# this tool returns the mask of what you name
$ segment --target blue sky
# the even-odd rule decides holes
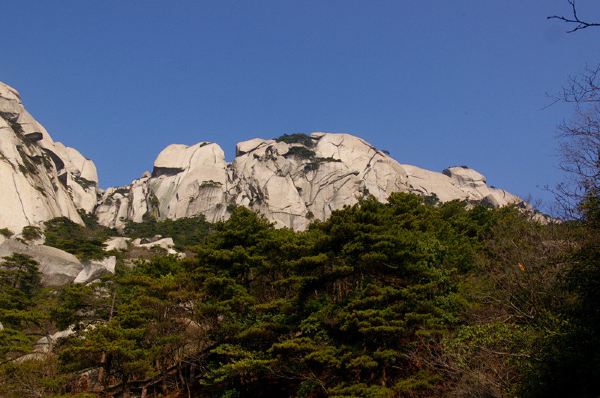
[[[231,160],[236,142],[254,137],[270,138],[292,132],[326,131],[355,133],[380,148],[388,150],[398,161],[436,170],[461,163],[485,173],[490,183],[526,197],[550,199],[540,186],[554,183],[562,176],[557,168],[556,125],[571,114],[569,108],[559,105],[545,108],[550,102],[545,93],[558,91],[569,75],[579,72],[588,64],[600,63],[600,29],[566,34],[567,26],[544,19],[548,14],[569,14],[567,0],[474,0],[364,1],[342,0],[203,1],[63,0],[58,2],[21,0],[2,5],[2,59],[0,63],[0,80],[18,88],[29,111],[47,128],[53,138],[76,148],[97,163],[102,187],[125,184],[149,168],[161,148],[172,143],[218,142]],[[600,1],[578,0],[581,15],[600,20]]]

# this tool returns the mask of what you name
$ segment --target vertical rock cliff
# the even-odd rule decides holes
[[[18,91],[0,81],[0,228],[7,228],[14,232],[20,232],[24,226],[35,225],[55,217],[64,216],[78,223],[82,223],[78,210],[92,212],[96,206],[98,177],[94,163],[81,155],[77,150],[65,146],[59,142],[54,142],[46,130],[24,109]]]

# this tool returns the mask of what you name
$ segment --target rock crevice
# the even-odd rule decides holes
[[[236,158],[229,164],[218,144],[203,141],[191,146],[177,144],[169,145],[159,153],[152,167],[152,173],[148,172],[128,185],[99,192],[95,164],[74,149],[52,140],[47,131],[24,109],[18,91],[0,82],[0,185],[13,189],[0,189],[0,228],[7,228],[18,233],[26,225],[39,225],[52,218],[65,217],[82,224],[79,212],[94,213],[100,224],[110,227],[124,228],[128,222],[140,222],[153,219],[172,219],[204,215],[209,223],[229,218],[232,206],[244,206],[262,214],[277,226],[303,231],[313,219],[324,220],[335,210],[355,203],[368,194],[383,202],[394,192],[412,192],[424,195],[434,195],[441,201],[455,200],[478,201],[497,206],[524,202],[516,196],[487,184],[485,177],[476,171],[463,166],[451,167],[439,173],[400,163],[360,138],[347,134],[315,132],[311,134],[292,134],[273,139],[256,138],[236,144]]]
[[[19,233],[23,227],[30,225],[38,225],[52,218],[64,216],[78,223],[83,223],[78,211],[93,212],[97,201],[97,186],[98,180],[95,166],[91,161],[85,158],[76,150],[52,140],[48,132],[24,109],[18,91],[5,84],[0,82],[0,186],[11,188],[0,189],[0,228],[6,228]]]
[[[228,164],[225,160],[223,151],[217,144],[202,142],[192,146],[170,145],[161,152],[154,163],[154,173],[143,177],[128,186],[107,190],[100,201],[96,211],[101,224],[122,229],[128,220],[137,221],[152,218],[164,219],[195,216],[201,214],[212,222],[228,219],[231,205],[248,207],[262,214],[277,226],[301,230],[305,229],[313,219],[325,219],[335,210],[355,203],[367,194],[385,202],[392,192],[411,192],[426,195],[434,195],[442,201],[454,200],[481,201],[496,206],[523,202],[517,196],[487,185],[485,177],[474,170],[464,167],[451,167],[439,173],[400,163],[360,138],[347,134],[315,132],[309,135],[298,134],[277,139],[253,139],[236,144],[236,159]],[[147,194],[139,195],[140,190]]]

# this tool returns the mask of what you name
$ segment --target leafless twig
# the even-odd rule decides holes
[[[587,22],[580,19],[577,13],[576,5],[575,4],[575,0],[568,0],[569,4],[571,5],[572,11],[573,16],[571,17],[557,16],[559,15],[548,16],[547,19],[557,19],[566,22],[570,24],[575,24],[575,27],[566,33],[570,33],[590,27],[600,27],[600,23],[592,22]]]

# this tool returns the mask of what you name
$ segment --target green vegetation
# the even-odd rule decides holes
[[[217,188],[222,186],[222,183],[210,180],[206,181],[203,181],[201,185],[200,184],[200,188]]]
[[[314,223],[308,231],[300,233],[275,228],[248,209],[234,208],[228,221],[211,225],[201,218],[127,225],[125,234],[132,237],[172,236],[193,255],[184,260],[159,255],[130,268],[119,268],[116,275],[90,286],[68,285],[50,295],[40,288],[31,262],[25,258],[11,258],[2,269],[8,269],[0,318],[6,328],[0,332],[0,350],[5,357],[27,353],[40,328],[59,330],[75,324],[78,334],[57,344],[54,354],[42,360],[0,365],[0,382],[12,387],[26,371],[32,374],[31,385],[43,385],[47,394],[86,393],[80,382],[80,372],[97,368],[95,384],[114,394],[127,393],[153,395],[190,391],[191,396],[381,397],[508,396],[542,397],[569,390],[568,396],[594,396],[600,389],[589,380],[600,380],[595,362],[600,354],[597,334],[599,277],[597,230],[590,230],[593,220],[542,226],[514,208],[494,209],[457,202],[441,203],[409,194],[393,194],[385,205],[367,197],[358,204],[333,213],[328,221]],[[84,253],[107,232],[54,219],[46,236],[79,236],[77,253]]]
[[[59,372],[59,365],[54,355],[31,356],[34,341],[52,332],[55,326],[51,311],[59,306],[56,297],[51,290],[42,288],[38,264],[28,256],[16,254],[0,260],[0,317],[3,326],[0,330],[0,396],[9,398],[57,396],[56,393],[63,392],[69,375]],[[19,357],[19,361],[13,360]]]
[[[39,323],[43,315],[34,309],[36,304],[35,299],[40,289],[40,275],[37,269],[37,263],[28,256],[17,254],[0,259],[0,317],[3,327],[0,331],[0,355],[2,355],[2,363],[7,358],[14,358],[31,351],[32,338],[27,334],[27,330]]]
[[[274,139],[278,142],[284,142],[290,144],[301,144],[306,147],[310,148],[315,146],[315,141],[309,135],[301,133],[296,133],[292,134],[285,134]]]
[[[176,246],[182,250],[185,250],[205,241],[208,234],[211,229],[211,224],[207,222],[203,216],[197,216],[197,217],[158,221],[153,219],[142,223],[136,223],[129,221],[124,230],[124,235],[133,238],[151,238],[157,235],[168,237],[172,237]]]
[[[21,234],[24,240],[29,241],[35,240],[41,238],[42,236],[42,232],[40,228],[35,226],[27,226],[25,227],[24,227]]]
[[[9,238],[15,234],[9,229],[7,228],[0,228],[0,235],[5,236],[3,237]]]
[[[341,162],[341,160],[340,159],[336,159],[332,157],[325,158],[321,157],[312,158],[310,163],[305,164],[304,168],[304,172],[315,171],[319,168],[321,164],[330,162],[337,163]]]
[[[56,218],[45,223],[45,243],[46,245],[55,247],[73,254],[82,260],[95,259],[100,259],[106,256],[104,250],[103,243],[108,237],[116,235],[116,231],[98,225],[93,218],[88,216],[83,219],[87,223],[87,227],[82,226],[64,217]]]
[[[96,183],[93,181],[88,180],[80,176],[76,175],[74,175],[73,178],[77,184],[78,184],[85,190],[96,186]]]
[[[290,147],[288,151],[284,156],[287,158],[288,157],[296,157],[300,159],[314,159],[316,155],[314,151],[305,147],[301,146],[293,146],[295,147]]]
[[[19,170],[25,175],[34,175],[38,174],[38,169],[35,165],[30,156],[26,153],[24,148],[21,146],[17,146],[17,150],[20,155],[23,164],[19,164]]]

